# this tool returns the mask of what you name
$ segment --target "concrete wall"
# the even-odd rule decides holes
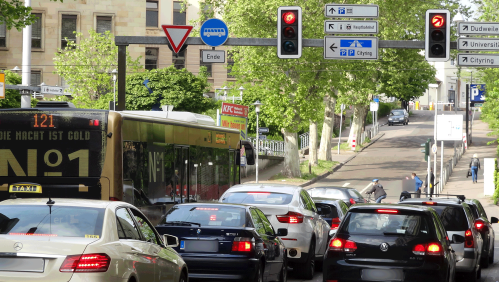
[[[259,166],[259,172],[261,173],[264,169],[281,163],[284,161],[284,157],[274,156],[270,156],[260,155],[258,160]],[[248,165],[250,166],[246,166],[246,176],[244,172],[245,170],[243,167],[242,170],[241,178],[256,174],[256,166],[254,165]]]

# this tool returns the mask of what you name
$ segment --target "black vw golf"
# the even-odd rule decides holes
[[[351,207],[340,225],[337,233],[331,240],[324,260],[323,271],[324,282],[363,281],[398,281],[453,282],[455,277],[455,257],[445,231],[436,212],[431,208],[426,207],[380,204],[359,204]],[[454,235],[452,241],[464,242],[464,236]]]
[[[287,269],[286,250],[279,236],[287,236],[287,229],[280,229],[276,232],[267,218],[258,208],[246,205],[215,203],[189,203],[176,205],[169,210],[156,228],[160,234],[170,234],[179,238],[179,246],[175,248],[187,264],[190,279],[239,280],[260,282],[265,281],[287,281]]]

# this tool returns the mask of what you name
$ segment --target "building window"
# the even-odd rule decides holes
[[[174,1],[173,4],[173,25],[186,25],[186,13],[185,11],[181,12],[182,10],[182,2]]]
[[[76,36],[75,32],[77,31],[76,26],[77,28],[77,15],[62,15],[61,36],[61,49],[65,49],[68,45],[68,41],[71,41],[76,42]]]
[[[39,70],[32,70],[31,73],[30,86],[39,86],[41,83],[41,71]]]
[[[212,77],[212,65],[214,64],[210,63],[203,63],[202,60],[202,51],[204,50],[200,50],[200,66],[205,66],[206,68],[206,72],[207,70],[208,77]]]
[[[146,48],[145,57],[145,69],[150,70],[156,69],[158,68],[157,64],[158,60],[158,49],[156,48]]]
[[[147,1],[146,4],[146,26],[149,27],[158,27],[158,2],[156,1]]]
[[[113,32],[112,31],[112,17],[110,16],[97,16],[96,19],[96,32],[102,34],[103,34],[107,31]]]
[[[173,52],[172,51],[173,58],[172,62],[175,68],[180,70],[181,69],[185,68],[185,50],[183,51],[181,51],[177,54]]]
[[[5,23],[1,24],[0,25],[0,47],[6,47],[6,27]]]
[[[36,18],[35,22],[32,25],[32,48],[41,48],[42,34],[42,14],[33,14]]]
[[[232,73],[232,68],[234,64],[233,54],[232,51],[227,51],[227,78],[234,78],[234,75],[230,74]]]

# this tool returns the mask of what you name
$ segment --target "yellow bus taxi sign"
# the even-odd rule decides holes
[[[37,184],[24,184],[21,183],[17,184],[13,184],[9,186],[9,193],[42,193],[42,186]]]

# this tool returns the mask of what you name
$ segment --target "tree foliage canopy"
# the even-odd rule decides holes
[[[20,31],[26,26],[33,24],[37,18],[32,14],[31,15],[32,7],[25,7],[24,2],[19,0],[0,0],[0,25],[5,23],[7,30],[15,28]],[[58,1],[63,2],[63,0],[49,0],[56,2]]]

